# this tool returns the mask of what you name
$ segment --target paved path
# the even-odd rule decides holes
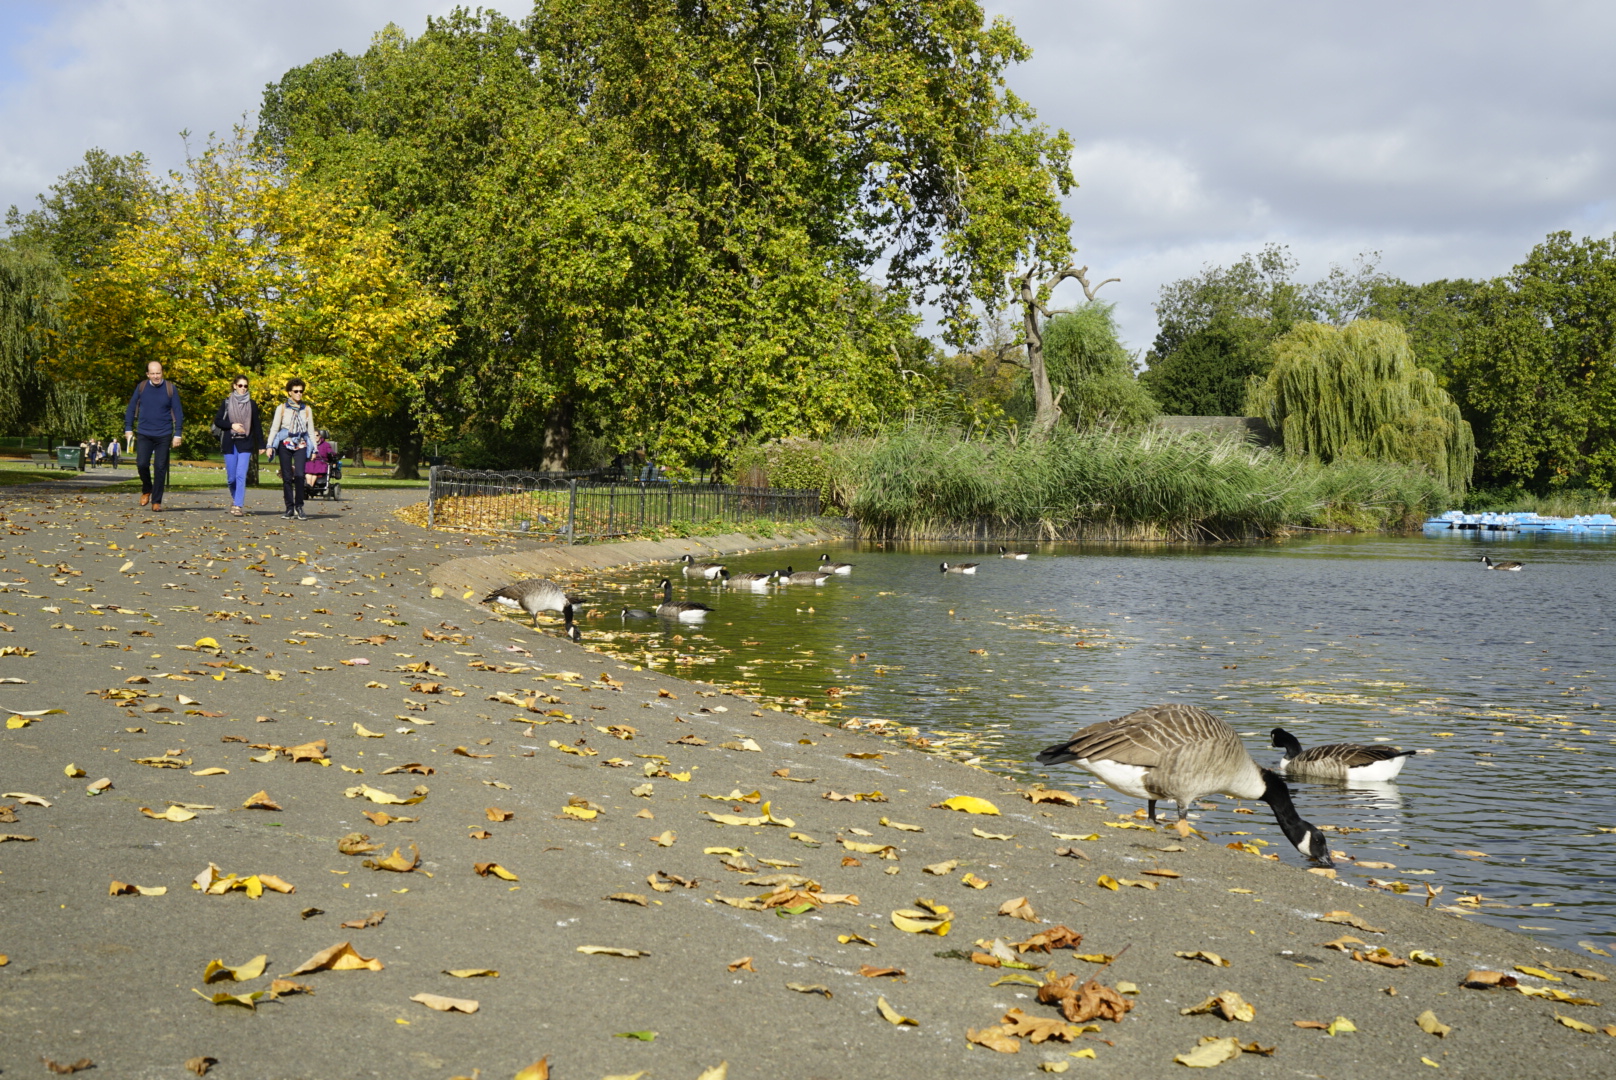
[[[389,516],[411,493],[364,493],[303,523],[222,514],[222,500],[177,493],[169,513],[138,513],[128,495],[17,493],[0,497],[0,647],[0,701],[12,712],[66,709],[0,732],[0,833],[36,838],[0,843],[0,1076],[48,1075],[39,1060],[95,1062],[94,1077],[182,1077],[186,1059],[213,1056],[217,1078],[508,1077],[543,1056],[558,1080],[634,1075],[689,1080],[726,1061],[730,1078],[1025,1077],[1045,1063],[1079,1076],[1170,1076],[1203,1035],[1276,1048],[1220,1066],[1245,1077],[1427,1075],[1535,1077],[1606,1076],[1616,1040],[1563,1027],[1556,1014],[1601,1027],[1616,1023],[1616,1010],[1459,986],[1469,968],[1593,968],[1602,963],[1235,850],[1241,821],[1222,800],[1198,821],[1209,840],[1132,828],[1130,800],[1032,803],[1003,778],[613,661],[475,608],[428,579],[464,580],[450,559],[517,548],[427,534]],[[1036,1000],[1039,972],[972,963],[979,942],[1020,941],[1060,923],[1084,935],[1078,949],[1024,955],[1024,962],[1136,989],[1128,1014],[1055,1042],[1016,1038],[1014,1055],[966,1043],[1015,1008],[1044,1023],[1059,1013]],[[253,993],[344,941],[381,968],[290,975],[313,992],[217,1006],[192,991]],[[1346,933],[1404,959],[1419,948],[1446,964],[1388,969],[1320,946]],[[191,885],[213,865],[220,875],[272,875],[296,891],[207,895]],[[891,913],[929,900],[952,909],[948,936],[898,930]],[[1225,990],[1255,1006],[1252,1023],[1179,1012]],[[1605,1001],[1612,987],[1565,973],[1559,982],[1521,975],[1521,985]],[[240,966],[265,954],[262,977],[205,983],[210,960]],[[477,1013],[437,1012],[410,999],[422,993],[479,1002]],[[933,808],[960,794],[991,800],[998,817]],[[167,890],[164,895],[108,895],[112,881]],[[1453,1030],[1441,1039],[1415,1023],[1426,1009]],[[1024,897],[1040,923],[997,914]],[[1344,910],[1378,931],[1316,921]],[[1356,1033],[1294,1027],[1348,1017]],[[1199,950],[1228,959],[1226,969],[1175,955]],[[1100,875],[1159,886],[1098,887]],[[639,951],[637,958],[579,951],[590,946]],[[879,998],[918,1027],[884,1020]],[[374,804],[365,788],[412,801]]]

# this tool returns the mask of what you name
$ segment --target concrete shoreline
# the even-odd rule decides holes
[[[0,658],[10,710],[67,709],[0,733],[0,788],[52,804],[0,797],[13,818],[0,832],[37,838],[1,844],[0,1076],[88,1057],[108,1076],[171,1077],[193,1056],[218,1058],[212,1077],[502,1077],[545,1057],[556,1080],[634,1075],[689,1080],[727,1060],[729,1077],[1029,1076],[1046,1063],[1071,1075],[1171,1076],[1203,1036],[1268,1047],[1220,1067],[1249,1076],[1367,1077],[1438,1066],[1462,1077],[1602,1075],[1616,1040],[1565,1026],[1556,1016],[1616,1031],[1616,1009],[1459,985],[1472,968],[1506,973],[1526,989],[1606,1002],[1610,986],[1561,969],[1611,973],[1608,963],[1335,881],[1241,850],[1240,821],[1222,802],[1195,821],[1205,837],[1141,829],[1131,799],[1088,789],[1086,773],[1051,782],[1075,798],[1050,801],[983,770],[770,710],[708,686],[631,666],[465,606],[457,597],[537,565],[531,552],[441,564],[425,535],[364,504],[295,529],[178,508],[156,520],[112,496],[8,501],[4,642],[36,653]],[[967,1042],[1017,1009],[1040,1022],[1062,1015],[1037,999],[1042,969],[1137,988],[1126,1016],[1081,1025],[1029,1024],[1010,1054]],[[191,991],[249,993],[344,940],[383,968],[293,975],[315,992],[216,1006]],[[1060,924],[1083,935],[1077,948],[1019,954],[1031,968],[988,967],[969,959],[995,938],[1017,943]],[[276,875],[297,892],[205,895],[189,883],[212,862],[224,873]],[[905,932],[892,916],[927,901],[950,908],[948,934]],[[1225,990],[1256,1009],[1250,1023],[1182,1012]],[[269,965],[257,979],[202,981],[210,959],[237,966],[263,953]],[[421,993],[478,1001],[476,1013],[437,1012],[411,1000]],[[993,816],[940,808],[956,795],[988,800]],[[1373,963],[1377,947],[1399,961],[1422,949],[1445,965]],[[166,895],[107,895],[112,880],[167,889]],[[198,804],[189,820],[153,820],[173,802]],[[1416,1023],[1426,1009],[1451,1030],[1442,1038]],[[1022,897],[1038,923],[999,913]],[[1338,910],[1374,929],[1318,921]],[[287,753],[321,739],[323,760]],[[247,809],[261,790],[283,809]],[[444,972],[483,968],[499,975],[458,979]],[[89,797],[84,786],[104,775],[113,788]],[[884,1019],[878,999],[918,1027]]]

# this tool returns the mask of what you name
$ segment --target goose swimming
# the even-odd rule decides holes
[[[1409,758],[1419,752],[1399,750],[1390,746],[1343,743],[1323,745],[1303,750],[1297,738],[1282,728],[1274,728],[1271,733],[1272,745],[1284,751],[1276,769],[1283,775],[1313,780],[1389,781],[1398,775]]]
[[[656,609],[656,614],[661,617],[673,619],[683,622],[693,622],[703,620],[713,609],[703,603],[692,601],[673,601],[671,581],[665,578],[658,582],[663,591],[663,602]]]
[[[941,562],[941,572],[946,573],[963,574],[974,575],[980,564],[975,562],[955,564],[952,565],[946,562]]]
[[[1523,568],[1523,563],[1516,561],[1502,561],[1494,562],[1489,556],[1483,555],[1480,560],[1486,570],[1520,572]]]
[[[818,568],[822,572],[845,576],[851,574],[855,564],[832,562],[829,553],[822,553]]]
[[[726,569],[722,564],[695,562],[693,556],[687,553],[680,560],[684,565],[682,572],[686,577],[700,577],[710,580],[718,579]]]

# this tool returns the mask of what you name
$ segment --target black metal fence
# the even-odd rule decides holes
[[[820,495],[813,491],[739,487],[719,484],[613,480],[596,473],[546,473],[475,471],[436,466],[431,469],[428,496],[428,527],[527,536],[567,543],[632,535],[676,523],[703,524],[717,520],[738,521],[761,519],[784,522],[808,520],[820,514]]]

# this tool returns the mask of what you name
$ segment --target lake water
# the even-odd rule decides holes
[[[1024,563],[958,545],[834,549],[832,558],[857,564],[851,576],[759,594],[718,589],[673,574],[677,597],[701,599],[718,610],[699,627],[619,620],[619,607],[655,608],[657,568],[577,581],[601,614],[583,623],[587,640],[625,659],[740,689],[838,722],[879,720],[916,729],[935,749],[1105,801],[1120,814],[1139,805],[1071,767],[1037,767],[1033,754],[1081,727],[1153,703],[1180,701],[1205,707],[1232,723],[1260,764],[1276,762],[1267,732],[1284,725],[1307,746],[1339,741],[1380,742],[1435,751],[1411,758],[1397,782],[1356,788],[1296,783],[1299,810],[1316,825],[1337,827],[1331,846],[1355,859],[1394,865],[1368,870],[1338,859],[1343,880],[1405,882],[1421,903],[1428,884],[1444,890],[1434,901],[1569,948],[1588,942],[1616,955],[1616,614],[1616,543],[1446,535],[1435,537],[1333,536],[1228,547],[1069,545],[1039,549]],[[1260,803],[1248,817],[1219,796],[1198,823],[1209,834],[1251,834],[1288,861],[1301,862]],[[731,571],[805,568],[819,553],[801,549],[729,560]],[[1523,573],[1486,572],[1477,561],[1483,552],[1526,562]],[[974,577],[939,573],[944,559],[982,563]]]

